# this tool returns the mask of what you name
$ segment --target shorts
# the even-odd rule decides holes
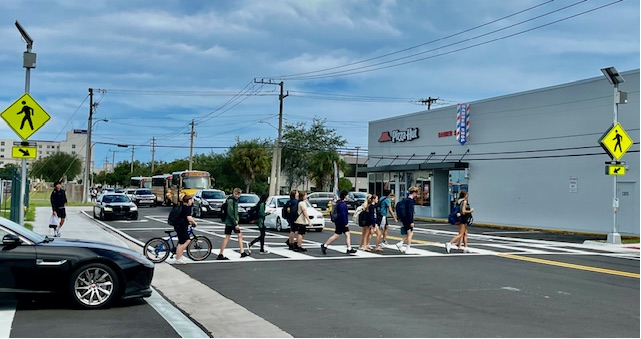
[[[294,231],[301,235],[307,234],[306,233],[306,225],[304,224],[298,224],[294,223],[292,229]]]
[[[178,242],[179,244],[183,244],[188,240],[189,240],[188,228],[185,226],[177,226],[179,227],[174,227],[174,229],[176,232],[178,238]]]
[[[343,234],[349,232],[349,227],[346,225],[340,225],[342,226],[336,225],[334,234]]]
[[[402,234],[407,234],[408,231],[413,231],[413,227],[409,225],[411,225],[411,223],[407,223],[403,222],[403,227],[401,231]],[[402,232],[404,231],[405,233]]]
[[[236,226],[229,226],[227,225],[226,224],[224,233],[227,235],[231,235],[232,234],[232,230],[235,234],[237,234],[241,233],[240,227],[236,228]]]
[[[381,230],[385,230],[386,229],[388,225],[387,220],[387,216],[382,216],[379,222],[378,226]]]
[[[58,217],[62,219],[66,218],[66,211],[64,207],[60,208],[56,208],[56,210],[55,210]]]

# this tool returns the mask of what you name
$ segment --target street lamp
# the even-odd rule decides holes
[[[614,86],[614,114],[613,125],[618,124],[618,105],[626,103],[626,93],[618,91],[618,85],[625,81],[615,67],[609,67],[601,69],[608,82]],[[607,235],[607,243],[621,244],[621,237],[616,228],[617,222],[617,214],[619,206],[619,202],[617,196],[617,176],[613,176],[614,189],[613,208],[613,225],[612,232]]]
[[[31,52],[33,44],[33,40],[16,19],[15,24],[26,43],[26,50],[23,54],[23,66],[26,70],[25,79],[25,92],[29,94],[30,88],[30,69],[36,67],[36,54]],[[19,197],[20,201],[19,205],[21,210],[18,213],[18,223],[22,226],[24,223],[24,210],[25,212],[24,204],[26,185],[26,179],[27,173],[26,169],[27,165],[24,157],[21,162],[21,187]]]

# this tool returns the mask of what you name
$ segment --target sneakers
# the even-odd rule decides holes
[[[464,253],[470,253],[469,249],[466,245],[464,248]]]
[[[271,253],[267,250],[261,250],[258,252],[262,255],[266,254],[270,254]]]
[[[326,255],[326,252],[327,248],[324,244],[320,244],[321,250],[324,255]]]
[[[175,264],[186,264],[186,261],[181,257],[180,259],[176,259],[174,263]]]
[[[445,249],[447,253],[450,253],[451,251],[452,244],[448,242],[445,245]]]
[[[250,256],[247,252],[243,252],[242,254],[241,252],[240,258],[244,258]]]
[[[384,240],[381,242],[381,246],[382,245],[388,246],[388,244],[386,240]]]
[[[301,247],[297,247],[297,251],[300,252],[307,252],[307,249]]]
[[[219,254],[216,259],[217,260],[229,260],[229,259],[221,254]]]
[[[353,254],[357,252],[357,250],[353,248],[351,248],[347,250],[346,253],[347,254]]]

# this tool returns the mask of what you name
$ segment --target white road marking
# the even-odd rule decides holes
[[[0,338],[9,338],[11,332],[12,324],[15,314],[17,302],[13,301],[0,301]]]
[[[158,314],[162,316],[182,338],[209,338],[209,335],[204,332],[201,328],[196,325],[180,311],[172,305],[165,299],[152,287],[153,292],[151,296],[145,299],[146,302],[156,310]]]

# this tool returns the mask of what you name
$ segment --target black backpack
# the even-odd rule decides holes
[[[182,204],[178,204],[174,206],[173,206],[169,214],[168,219],[168,224],[172,226],[179,226],[181,225],[180,214],[182,208]]]
[[[339,216],[338,213],[338,202],[336,202],[336,203],[332,205],[332,210],[330,214],[330,218],[332,222],[336,222]]]
[[[227,198],[223,204],[222,203],[220,214],[221,221],[224,222],[226,219],[227,218],[228,202],[230,198]]]
[[[289,221],[289,219],[291,212],[291,200],[288,200],[284,205],[281,211],[281,217],[284,219]]]
[[[368,216],[368,212],[367,210],[363,210],[358,216],[358,225],[361,226],[371,226],[369,225],[368,224],[368,219],[367,221]]]
[[[253,221],[258,220],[259,216],[259,206],[257,203],[256,205],[252,206],[248,212],[248,219],[249,221]]]

